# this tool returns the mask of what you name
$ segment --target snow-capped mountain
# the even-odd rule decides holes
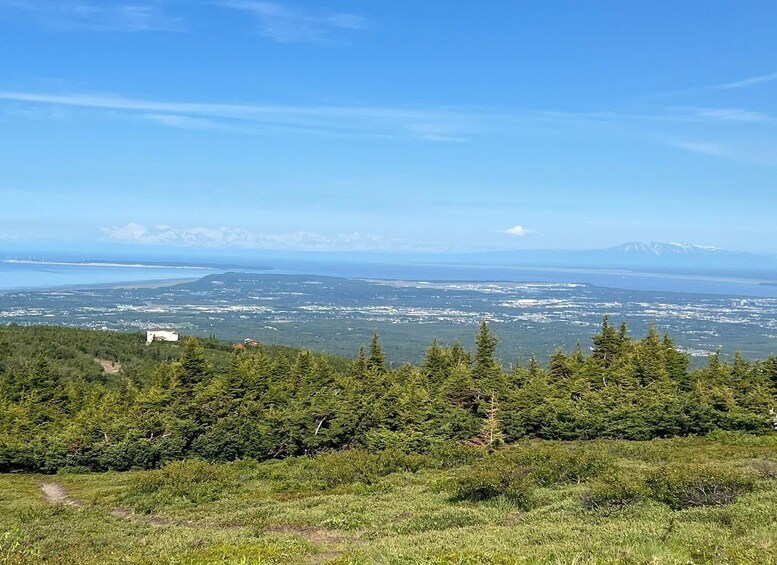
[[[716,247],[696,245],[691,243],[661,242],[652,242],[648,243],[640,242],[628,242],[609,249],[611,251],[626,254],[642,253],[656,256],[673,255],[687,255],[694,254],[713,255],[734,254],[734,252],[727,251]]]
[[[756,276],[760,273],[777,273],[777,257],[750,253],[731,251],[718,248],[687,243],[643,242],[631,242],[609,248],[586,250],[521,250],[498,252],[477,253],[458,256],[458,260],[475,264],[485,264],[510,266],[554,267],[608,269],[622,269],[650,271],[725,273],[746,273],[750,276]]]

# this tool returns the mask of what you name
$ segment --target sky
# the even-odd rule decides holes
[[[0,249],[99,248],[119,251],[126,248],[441,252],[516,249],[599,248],[631,241],[680,241],[746,251],[777,253],[777,2],[729,1],[468,2],[429,1],[79,0],[0,0]]]

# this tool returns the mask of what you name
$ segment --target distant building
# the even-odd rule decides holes
[[[156,328],[147,330],[147,345],[155,341],[160,341],[175,342],[179,341],[179,336],[176,330],[166,328]]]
[[[253,339],[247,338],[244,341],[245,346],[248,347],[258,347],[259,343]]]

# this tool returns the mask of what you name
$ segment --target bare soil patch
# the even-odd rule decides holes
[[[338,534],[329,530],[303,526],[284,525],[282,526],[268,526],[264,531],[297,535],[304,538],[318,547],[321,551],[315,554],[310,557],[310,562],[314,564],[323,564],[337,558],[345,552],[343,545],[347,542],[354,543],[358,541]]]
[[[39,484],[45,500],[51,504],[66,504],[72,506],[83,506],[85,502],[73,498],[69,496],[66,489],[61,484],[49,482],[44,482]]]
[[[121,368],[121,363],[114,361],[103,359],[97,358],[96,360],[101,366],[103,370],[106,374],[116,374],[120,372]]]

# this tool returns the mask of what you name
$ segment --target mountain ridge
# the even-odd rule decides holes
[[[639,252],[652,253],[659,256],[664,255],[675,255],[695,253],[715,254],[716,253],[735,254],[740,252],[731,251],[716,247],[699,245],[686,242],[645,242],[633,241],[605,249],[627,253]]]
[[[682,242],[644,242],[632,241],[608,248],[571,250],[517,250],[460,254],[448,257],[474,264],[488,264],[501,266],[645,270],[649,271],[698,272],[721,274],[726,273],[746,274],[750,276],[768,275],[770,279],[777,274],[777,256],[747,252],[733,251],[715,247]]]

